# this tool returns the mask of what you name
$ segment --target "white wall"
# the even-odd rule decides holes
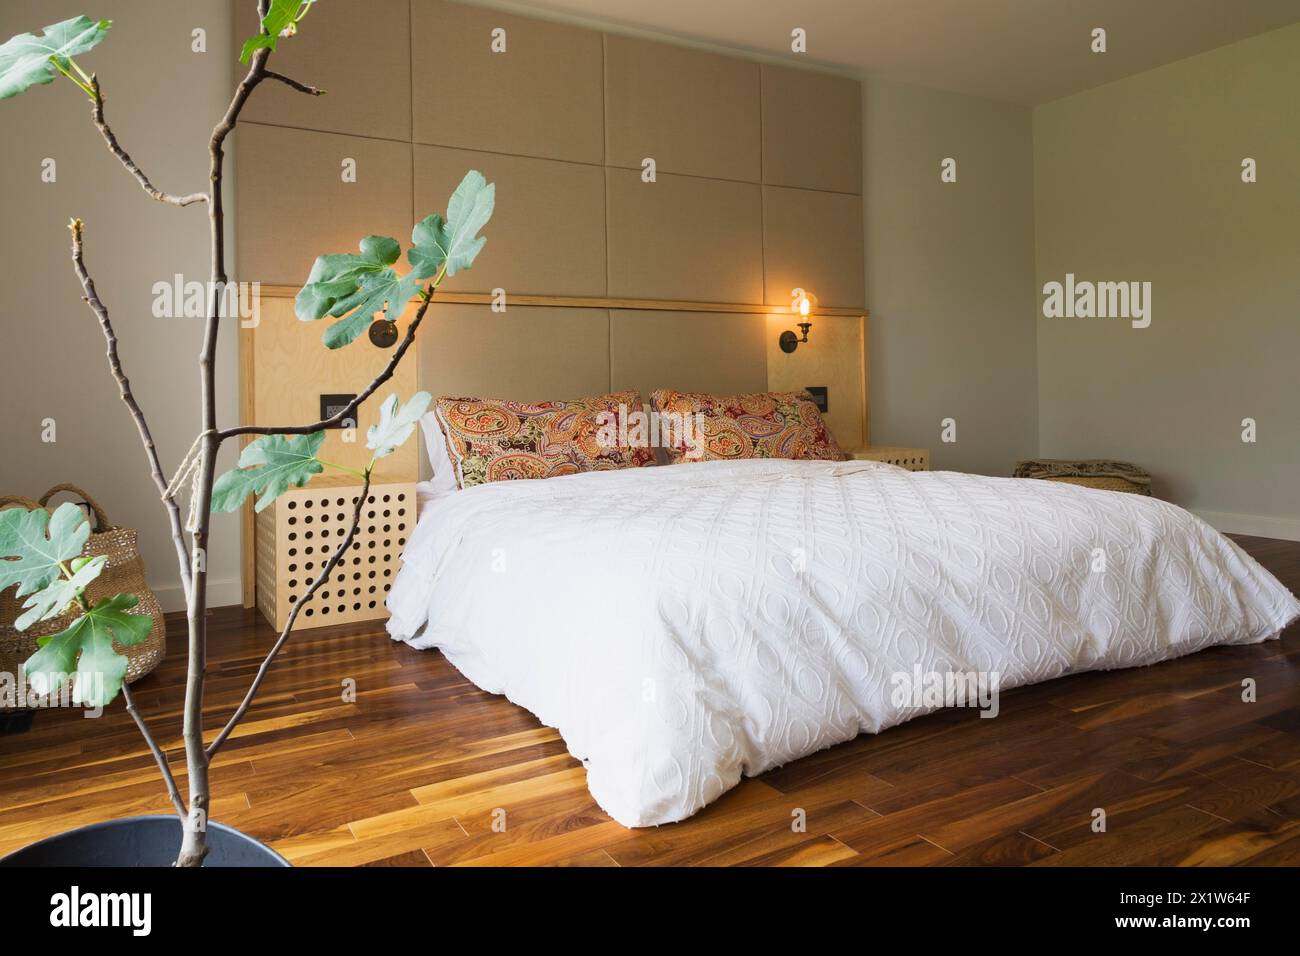
[[[1153,472],[1155,494],[1201,513],[1223,530],[1300,538],[1300,175],[1300,24],[1252,38],[1034,109],[1037,286],[1071,272],[1080,279],[1152,281],[1152,325],[1137,330],[1124,320],[1038,318],[1040,449],[1050,457],[1110,457],[1133,460]],[[1258,182],[1249,186],[1240,179],[1243,156],[1258,160]],[[1258,442],[1242,443],[1242,421],[1247,416],[1257,421]]]
[[[1037,443],[1033,250],[1033,185],[1031,115],[1029,108],[868,78],[864,85],[864,168],[866,285],[869,311],[870,411],[872,444],[929,447],[933,468],[1009,476],[1017,459],[1035,455]],[[957,160],[957,182],[940,182],[940,163],[948,156]],[[940,422],[948,417],[957,420],[955,444],[940,441]]]
[[[138,528],[151,584],[170,609],[182,604],[166,516],[151,480],[136,431],[108,371],[99,324],[83,302],[69,259],[68,220],[75,216],[86,222],[86,261],[117,328],[123,365],[152,426],[165,469],[175,467],[200,428],[196,360],[201,342],[201,319],[154,319],[152,285],[177,273],[206,282],[208,275],[208,224],[204,205],[176,209],[150,200],[112,157],[92,125],[87,99],[63,78],[0,103],[0,260],[6,264],[0,291],[0,449],[0,492],[37,496],[55,482],[80,483],[102,502],[114,522]],[[91,10],[68,0],[8,0],[0,8],[0,39],[85,13],[115,21],[105,42],[77,61],[98,75],[105,91],[107,116],[122,143],[162,190],[183,193],[207,188],[207,138],[234,90],[230,5],[224,0],[165,4],[99,0]],[[209,559],[211,605],[238,602],[238,530],[234,515],[215,519]],[[218,360],[221,419],[234,423],[237,411],[237,329],[222,330]],[[57,183],[41,183],[41,162],[48,157],[57,161]],[[191,52],[191,30],[207,29],[207,54]],[[57,442],[40,440],[43,418],[56,419]]]

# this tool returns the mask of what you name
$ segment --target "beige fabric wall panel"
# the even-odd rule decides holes
[[[758,185],[662,174],[652,183],[642,182],[640,171],[606,169],[609,272],[609,296],[761,304],[763,289],[761,197]]]
[[[468,170],[477,169],[496,185],[496,211],[483,233],[488,241],[471,268],[445,281],[447,290],[487,292],[499,287],[516,294],[604,295],[606,291],[604,176],[601,168],[589,165],[417,145],[415,149],[415,213],[417,220],[433,212],[445,212],[449,196]]]
[[[606,393],[609,386],[609,316],[606,310],[539,307],[509,307],[506,313],[494,313],[487,305],[434,304],[418,332],[420,388],[435,396],[474,397],[526,401],[578,398]]]
[[[411,3],[415,142],[600,164],[603,160],[602,107],[602,34],[561,24],[507,15],[500,11],[432,0],[415,0]],[[492,53],[492,30],[505,29],[506,52]],[[432,55],[420,56],[422,48]]]
[[[768,388],[773,391],[796,391],[812,386],[825,386],[828,390],[828,409],[823,418],[842,449],[849,451],[863,447],[867,442],[865,364],[865,333],[863,317],[814,316],[808,342],[800,344],[793,353],[784,353],[779,346],[779,336],[785,330],[797,332],[795,315],[767,315],[764,322]]]
[[[862,201],[860,197],[820,191],[763,186],[766,303],[777,305],[789,304],[793,287],[802,287],[816,296],[819,306],[859,308],[865,305]]]
[[[243,111],[241,120],[407,141],[411,133],[411,48],[408,40],[409,0],[367,0],[363,2],[327,2],[315,4],[298,37],[280,40],[270,63],[275,71],[327,91],[326,95],[313,98],[278,82],[262,83]],[[259,31],[255,3],[245,0],[232,0],[238,43]]]
[[[342,349],[330,350],[320,340],[331,319],[304,323],[295,317],[292,298],[262,297],[260,322],[254,330],[254,420],[260,424],[306,423],[319,419],[321,394],[358,393],[383,369],[392,356],[392,350],[375,348],[365,336]],[[346,430],[328,429],[320,454],[323,459],[354,469],[364,468],[373,452],[366,448],[366,430],[377,421],[382,401],[395,392],[403,403],[416,392],[417,362],[408,354],[389,381],[360,408],[354,440],[345,442]],[[417,451],[414,442],[408,442],[376,465],[376,480],[413,480],[417,474]],[[402,335],[416,309],[409,307],[397,324]],[[416,338],[424,336],[427,325],[427,316]]]
[[[238,275],[241,280],[290,285],[304,284],[316,255],[357,251],[358,240],[370,234],[387,235],[408,246],[412,223],[411,145],[402,143],[252,124],[241,124],[235,135],[238,170]],[[356,162],[356,182],[343,182],[342,173],[345,158]]]
[[[637,388],[646,401],[657,387],[727,394],[767,390],[766,320],[763,315],[615,310],[610,313],[610,364],[612,389]]]
[[[645,158],[654,158],[658,171],[754,182],[760,181],[761,165],[759,87],[759,66],[755,63],[726,56],[629,37],[605,35],[605,96],[606,164],[640,169]]]
[[[862,138],[861,83],[856,80],[764,63],[762,67],[763,159],[763,179],[769,184],[827,190],[858,194],[862,189]]]

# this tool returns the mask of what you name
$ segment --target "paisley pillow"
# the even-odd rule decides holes
[[[652,394],[654,409],[661,415],[687,416],[684,420],[697,422],[703,437],[692,445],[682,441],[667,449],[673,463],[699,461],[762,458],[809,460],[843,460],[845,456],[827,427],[814,401],[806,391],[754,393],[725,396],[660,389]]]
[[[603,427],[611,418],[640,407],[640,395],[634,389],[580,400],[525,403],[491,399],[440,397],[434,409],[460,489],[502,480],[547,478],[575,473],[654,465],[653,450],[607,443],[608,429]]]

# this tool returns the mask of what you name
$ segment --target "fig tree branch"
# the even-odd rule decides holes
[[[421,304],[389,361],[385,367],[367,387],[338,412],[332,416],[309,425],[289,426],[242,425],[222,430],[217,434],[220,440],[247,434],[267,435],[278,434],[311,434],[349,421],[355,423],[357,408],[393,376],[400,361],[413,342],[418,328],[423,319],[432,300],[437,284],[431,283],[425,290]]]
[[[291,635],[297,617],[302,608],[329,577],[343,556],[351,547],[358,528],[362,511],[366,505],[372,477],[368,468],[354,508],[351,525],[345,538],[307,589],[295,602],[283,629],[261,665],[240,705],[217,736],[207,748],[206,753],[209,760],[219,749],[247,712],[274,660]]]
[[[207,193],[199,192],[183,195],[172,195],[157,189],[128,153],[120,145],[115,135],[104,116],[104,101],[100,85],[96,76],[92,74],[89,81],[92,104],[93,121],[109,149],[118,159],[126,169],[139,183],[144,191],[155,200],[172,205],[183,207],[194,203],[210,201]]]
[[[107,309],[97,293],[94,282],[85,265],[83,245],[83,222],[79,219],[73,219],[69,226],[72,236],[72,257],[75,271],[83,290],[83,298],[97,317],[107,345],[107,357],[110,370],[119,387],[120,397],[132,415],[145,450],[152,478],[167,511],[173,541],[177,554],[182,583],[188,597],[192,583],[179,508],[174,498],[167,494],[168,482],[161,467],[156,446],[147,420],[132,391],[129,380],[123,369],[118,352],[118,340]]]
[[[327,91],[298,81],[274,71],[266,70],[265,75],[266,79],[274,80],[285,84],[299,92],[314,96],[318,96],[325,95]]]
[[[131,715],[154,757],[164,779],[170,800],[178,816],[184,821],[186,814],[185,807],[180,795],[177,784],[164,755],[135,704],[129,685],[124,679],[122,685],[122,692],[127,712]]]
[[[221,443],[217,435],[215,379],[216,348],[220,319],[220,297],[217,291],[226,286],[223,183],[225,153],[224,145],[250,95],[264,78],[269,49],[261,48],[253,55],[249,70],[236,89],[226,111],[213,130],[209,143],[211,193],[208,204],[211,262],[209,303],[199,361],[199,378],[202,432],[202,449],[195,506],[196,518],[191,540],[194,557],[193,583],[187,607],[188,657],[182,736],[185,748],[189,790],[189,811],[176,866],[200,866],[208,851],[205,824],[210,808],[209,759],[203,743],[202,712],[206,670],[207,555],[215,461]],[[265,18],[265,0],[259,4],[259,13]]]

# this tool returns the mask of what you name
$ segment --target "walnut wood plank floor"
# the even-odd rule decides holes
[[[291,641],[249,717],[215,762],[215,818],[264,839],[298,865],[725,865],[872,866],[1300,864],[1300,626],[1293,626],[1280,642],[1211,651],[1148,668],[1076,676],[1003,694],[1000,717],[985,721],[969,711],[945,711],[808,757],[743,783],[688,822],[630,832],[608,818],[591,800],[580,763],[568,755],[557,734],[505,699],[478,691],[439,655],[395,644],[375,625],[305,631]],[[168,810],[151,758],[118,704],[92,722],[71,711],[39,711],[30,732],[0,736],[0,854],[61,830],[113,817]],[[242,694],[273,634],[255,613],[231,608],[214,610],[206,710],[213,732]],[[182,622],[173,618],[168,659],[134,687],[175,767],[183,771],[179,734],[184,672]],[[1237,540],[1295,591],[1300,591],[1300,543],[1241,537]],[[1241,701],[1241,681],[1250,676],[1259,686],[1256,703]],[[1091,828],[1095,808],[1106,810],[1106,832]],[[344,681],[355,681],[356,702],[343,700]]]

